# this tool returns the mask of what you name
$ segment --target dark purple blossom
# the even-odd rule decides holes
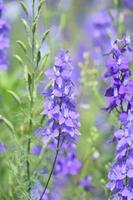
[[[4,8],[3,3],[3,2],[4,1],[0,0],[0,70],[4,70],[8,68],[6,55],[8,47],[9,47],[9,28],[7,23],[3,17]]]

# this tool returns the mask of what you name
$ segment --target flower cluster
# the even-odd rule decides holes
[[[108,106],[105,110],[109,112],[113,110],[117,110],[119,116],[120,128],[114,132],[114,138],[113,140],[117,142],[116,153],[114,163],[111,168],[109,172],[108,177],[111,181],[106,185],[112,193],[110,200],[114,200],[118,199],[125,200],[133,200],[133,145],[132,147],[133,141],[133,97],[133,82],[130,78],[132,74],[129,66],[128,51],[132,51],[129,45],[130,41],[128,37],[124,37],[120,40],[116,40],[113,45],[112,49],[110,53],[111,57],[107,62],[106,66],[108,71],[105,74],[105,78],[110,78],[111,83],[111,87],[107,89],[105,95],[108,99]]]
[[[7,69],[8,65],[7,64],[6,53],[7,49],[9,46],[9,28],[7,23],[3,18],[3,13],[4,9],[3,2],[4,1],[0,0],[0,70],[4,70]]]
[[[78,128],[80,124],[78,119],[79,115],[76,111],[76,105],[74,91],[74,85],[71,79],[72,71],[73,71],[73,67],[71,59],[69,52],[66,52],[62,49],[59,55],[55,60],[54,67],[51,68],[46,71],[46,76],[50,79],[50,83],[48,85],[46,90],[42,92],[45,97],[47,97],[47,99],[45,102],[43,114],[48,116],[48,119],[46,123],[46,127],[45,129],[37,130],[37,134],[42,136],[42,140],[47,143],[53,139],[58,139],[59,135],[63,142],[64,139],[69,141],[72,139],[76,139],[76,138],[79,134]]]
[[[112,49],[110,53],[111,57],[107,62],[106,64],[107,70],[104,75],[104,77],[110,79],[111,83],[112,83],[111,87],[108,88],[105,95],[107,98],[109,106],[105,109],[109,112],[111,112],[113,109],[122,108],[122,105],[124,101],[127,103],[129,102],[131,98],[130,97],[132,94],[132,81],[128,80],[131,75],[131,71],[129,68],[129,60],[127,56],[125,55],[128,50],[131,51],[131,49],[129,45],[129,38],[125,38],[125,37],[121,40],[116,40],[113,45]]]

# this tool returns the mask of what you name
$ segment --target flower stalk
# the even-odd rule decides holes
[[[32,57],[33,69],[31,77],[29,77],[30,80],[28,81],[28,85],[30,101],[30,111],[29,124],[29,128],[28,132],[29,134],[28,138],[27,151],[27,176],[29,184],[28,185],[28,192],[30,192],[31,186],[31,180],[29,179],[31,179],[30,175],[31,177],[30,170],[30,159],[29,155],[30,157],[31,141],[31,135],[33,127],[33,115],[34,99],[34,93],[35,72],[36,65],[35,58],[35,29],[32,27],[34,27],[35,19],[35,0],[33,0],[32,3],[32,22],[31,26],[32,28],[31,32],[32,36],[32,44],[31,48],[32,54],[31,58]]]

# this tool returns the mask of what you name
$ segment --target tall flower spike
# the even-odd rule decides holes
[[[4,1],[0,0],[0,70],[6,70],[8,68],[6,54],[8,52],[6,52],[9,46],[9,28],[7,23],[3,17],[4,8],[3,3],[3,2]]]
[[[54,66],[46,71],[46,75],[49,79],[50,80],[49,84],[49,88],[42,92],[45,97],[47,97],[47,99],[45,103],[44,108],[43,114],[48,116],[48,121],[47,119],[46,126],[47,128],[41,130],[37,130],[37,134],[41,135],[42,136],[42,140],[47,143],[53,139],[58,139],[59,135],[60,134],[62,141],[65,140],[69,141],[73,138],[74,140],[79,135],[79,131],[77,130],[80,125],[79,121],[78,119],[79,115],[76,111],[76,105],[74,91],[74,85],[71,79],[71,78],[73,67],[70,55],[68,51],[61,50],[58,57],[55,60]]]
[[[74,84],[72,81],[72,74],[73,68],[72,61],[70,55],[68,51],[61,50],[58,57],[56,57],[55,61],[54,66],[46,71],[46,75],[50,81],[48,85],[46,90],[41,93],[47,98],[47,99],[44,106],[44,110],[42,114],[46,115],[48,118],[45,129],[40,129],[36,131],[36,134],[42,137],[42,141],[46,143],[52,143],[52,141],[56,151],[55,156],[50,174],[49,175],[47,182],[39,200],[41,200],[47,189],[52,176],[55,170],[56,161],[57,161],[59,154],[59,150],[65,142],[66,143],[71,143],[76,140],[79,133],[78,129],[80,125],[79,121],[78,119],[79,115],[76,110],[75,93],[75,89]],[[80,167],[81,166],[76,167],[79,169]],[[76,171],[74,172],[70,172],[72,173],[76,173]],[[56,142],[57,144],[55,148],[55,146]]]
[[[113,47],[110,54],[111,58],[107,63],[107,71],[105,74],[105,78],[110,78],[111,82],[111,87],[107,89],[106,94],[105,94],[108,98],[109,106],[105,110],[110,112],[115,109],[118,111],[119,115],[120,124],[120,128],[114,132],[114,141],[117,141],[116,153],[114,162],[109,172],[108,177],[110,180],[107,186],[113,194],[108,200],[133,200],[133,145],[132,147],[133,141],[133,92],[132,85],[133,87],[133,82],[130,78],[132,74],[129,68],[129,63],[127,55],[129,50],[132,50],[129,46],[129,39],[124,37],[122,40],[117,40],[114,42]]]

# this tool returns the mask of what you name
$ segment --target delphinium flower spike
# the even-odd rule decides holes
[[[104,109],[109,112],[114,111],[112,110],[117,110],[118,114],[118,118],[120,123],[120,128],[117,130],[115,130],[113,140],[117,142],[116,153],[113,165],[109,171],[108,177],[110,180],[107,186],[111,190],[112,196],[108,200],[133,200],[133,145],[132,147],[133,141],[133,86],[133,82],[130,78],[132,75],[129,65],[128,54],[131,49],[129,45],[130,41],[128,37],[124,37],[120,40],[116,40],[113,45],[112,49],[110,53],[110,57],[106,64],[107,70],[104,77],[110,79],[111,85],[106,91],[105,95],[108,99],[108,107]]]
[[[4,1],[0,0],[0,70],[6,70],[8,67],[7,59],[6,56],[7,50],[9,47],[9,27],[7,21],[3,18],[4,8],[3,2]]]
[[[45,74],[50,79],[49,88],[42,92],[45,97],[47,97],[47,100],[45,101],[44,110],[43,114],[48,116],[48,119],[46,123],[46,127],[45,129],[37,130],[36,134],[41,136],[43,141],[43,142],[47,143],[53,140],[56,144],[57,142],[56,149],[56,153],[52,169],[47,182],[44,190],[40,199],[41,200],[48,186],[50,180],[55,168],[55,166],[59,152],[59,150],[65,141],[65,143],[72,143],[72,141],[76,141],[76,139],[79,134],[78,127],[79,129],[80,124],[78,119],[79,115],[76,110],[76,105],[74,91],[75,88],[71,78],[72,73],[73,69],[72,61],[70,55],[68,51],[61,50],[58,57],[56,57],[55,62],[53,67],[47,70]]]

